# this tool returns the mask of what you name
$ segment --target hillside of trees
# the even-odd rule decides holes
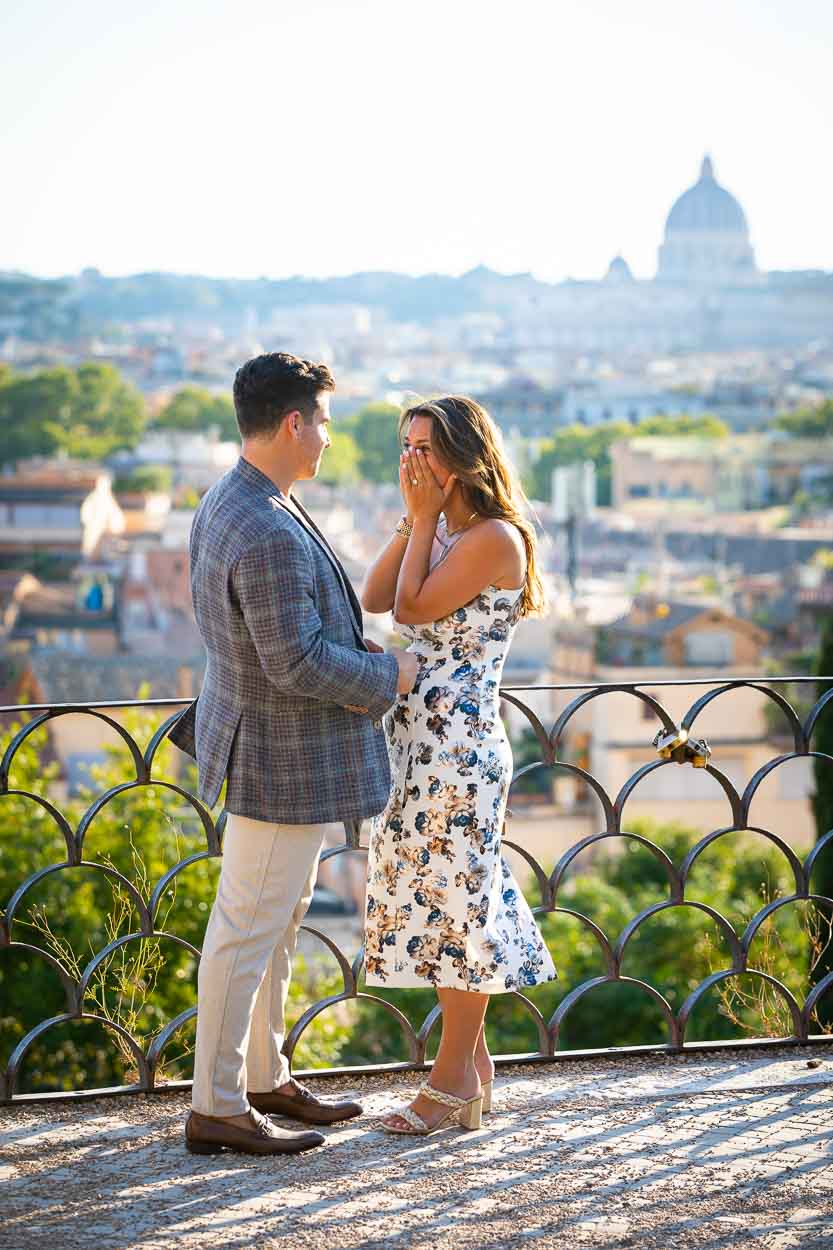
[[[371,272],[322,279],[299,277],[280,279],[225,279],[155,272],[112,278],[93,270],[51,282],[20,274],[0,274],[0,325],[7,320],[28,336],[39,339],[70,329],[95,330],[112,323],[129,324],[147,318],[238,327],[250,310],[265,317],[278,309],[320,305],[360,305],[381,311],[394,320],[429,322],[439,318],[457,316],[499,305],[507,296],[530,295],[547,286],[526,275],[503,276],[481,266],[459,278],[437,274],[414,277],[397,273]]]

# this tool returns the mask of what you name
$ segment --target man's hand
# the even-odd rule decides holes
[[[419,660],[415,654],[401,650],[396,650],[391,653],[395,656],[399,669],[399,675],[397,689],[397,694],[406,694],[410,692],[416,680],[419,667]]]
[[[384,648],[371,639],[365,637],[364,642],[369,652],[374,653],[383,653]]]

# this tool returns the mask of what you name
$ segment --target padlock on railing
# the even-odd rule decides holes
[[[694,768],[704,768],[709,764],[711,757],[711,749],[706,739],[691,739],[686,728],[680,728],[672,732],[662,729],[658,731],[653,740],[653,744],[662,760],[671,760],[680,764],[690,763]]]

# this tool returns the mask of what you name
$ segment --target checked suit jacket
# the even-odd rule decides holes
[[[396,698],[398,667],[394,656],[369,651],[363,639],[361,608],[349,581],[322,534],[294,499],[292,509],[275,484],[244,458],[205,494],[195,514],[190,540],[191,584],[194,610],[208,659],[200,695],[174,725],[169,738],[198,761],[200,799],[211,808],[227,778],[226,809],[232,813],[266,821],[303,824],[361,819],[381,811],[389,796],[390,770],[381,718]]]

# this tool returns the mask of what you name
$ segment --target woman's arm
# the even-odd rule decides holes
[[[486,588],[503,580],[522,577],[523,560],[507,523],[497,520],[483,520],[457,541],[445,559],[431,570],[429,560],[434,529],[433,523],[416,518],[397,582],[394,612],[396,619],[406,624],[423,624],[441,619],[473,599]]]
[[[370,613],[379,613],[388,611],[393,607],[398,576],[408,543],[408,537],[395,531],[368,570],[361,595],[362,606]]]

